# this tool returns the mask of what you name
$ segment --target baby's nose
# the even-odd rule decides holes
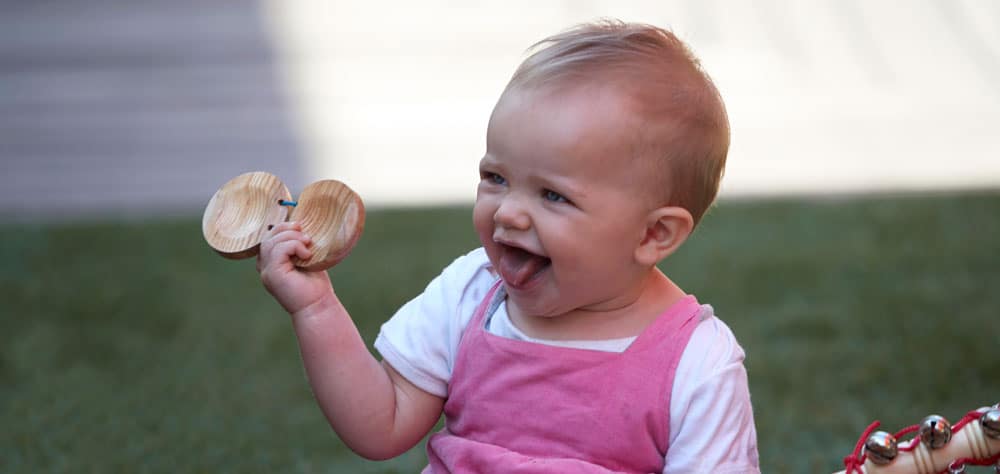
[[[531,218],[527,209],[519,199],[515,197],[506,197],[501,202],[494,215],[494,222],[501,227],[522,230],[530,228],[531,224]]]

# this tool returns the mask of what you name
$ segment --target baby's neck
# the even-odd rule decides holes
[[[554,317],[535,317],[524,314],[513,304],[508,304],[508,313],[511,323],[528,337],[546,340],[599,340],[614,339],[637,336],[666,310],[685,296],[685,292],[675,284],[658,269],[654,269],[644,281],[635,298],[624,305],[611,309],[596,310],[585,308],[578,308]]]

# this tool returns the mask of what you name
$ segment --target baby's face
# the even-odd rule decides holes
[[[491,261],[503,279],[509,296],[525,314],[535,316],[557,316],[576,309],[609,309],[626,297],[642,273],[634,260],[634,251],[645,235],[650,200],[643,195],[645,178],[634,154],[636,123],[626,106],[612,89],[592,87],[556,92],[509,90],[495,108],[488,130],[486,153],[480,164],[480,178],[473,222]]]

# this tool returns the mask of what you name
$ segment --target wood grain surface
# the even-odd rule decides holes
[[[337,264],[350,253],[364,229],[365,213],[363,202],[357,194],[342,182],[334,180],[323,180],[311,184],[304,189],[292,214],[290,220],[300,222],[304,232],[312,238],[314,254],[310,259],[296,262],[296,266],[312,271],[324,270]]]
[[[269,226],[286,221],[289,213],[288,207],[280,204],[280,200],[291,200],[291,196],[287,188],[275,175],[265,172],[251,172],[240,175],[223,185],[210,200],[203,215],[202,228],[205,239],[213,249],[226,258],[238,259],[251,257],[257,255],[263,234]]]

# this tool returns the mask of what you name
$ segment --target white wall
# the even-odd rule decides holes
[[[142,216],[151,212],[199,212],[219,186],[241,172],[263,169],[276,173],[291,187],[301,187],[303,172],[297,147],[298,140],[286,116],[287,109],[272,59],[269,35],[263,30],[259,11],[255,3],[178,0],[170,2],[135,2],[128,0],[90,0],[50,2],[4,2],[0,19],[0,213],[31,217],[69,216],[126,212]]]

